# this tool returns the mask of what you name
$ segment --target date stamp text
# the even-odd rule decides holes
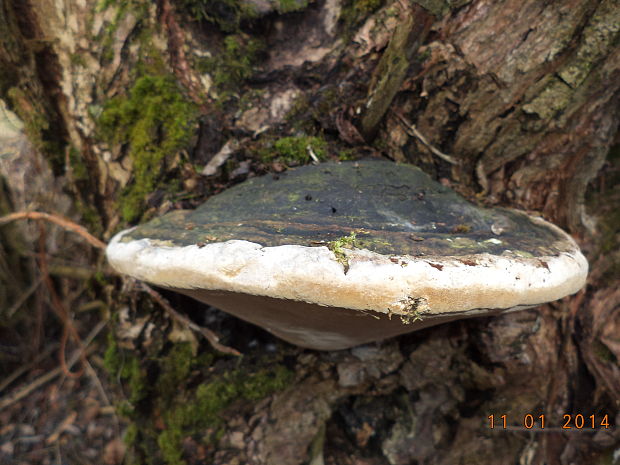
[[[593,414],[589,415],[579,414],[563,414],[561,421],[555,421],[545,414],[539,414],[537,415],[528,413],[518,418],[509,418],[507,414],[498,415],[492,414],[487,417],[487,427],[492,430],[515,430],[519,431],[528,430],[534,430],[554,432],[560,431],[567,432],[584,432],[612,428],[608,414]]]

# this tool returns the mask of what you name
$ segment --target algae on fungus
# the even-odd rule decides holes
[[[337,261],[343,265],[346,274],[349,268],[349,262],[347,257],[343,249],[351,249],[357,247],[356,240],[356,232],[351,232],[349,236],[345,236],[332,241],[327,244],[328,249],[332,251]]]

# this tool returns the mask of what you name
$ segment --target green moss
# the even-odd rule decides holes
[[[341,102],[341,97],[338,91],[337,86],[331,86],[321,92],[318,102],[315,106],[313,110],[312,115],[315,120],[321,120],[326,114],[330,114]]]
[[[36,108],[23,90],[17,87],[13,87],[8,90],[7,95],[11,103],[12,108],[22,121],[24,125],[24,130],[29,140],[35,147],[41,151],[47,152],[50,148],[46,140],[45,134],[50,128],[48,120],[46,118],[46,114],[43,108]]]
[[[127,418],[131,418],[134,414],[134,407],[128,400],[124,400],[119,402],[115,405],[116,413],[121,417]]]
[[[601,361],[614,364],[617,364],[617,360],[613,352],[603,343],[598,339],[593,341],[592,345],[593,351],[595,354]]]
[[[101,35],[97,39],[102,45],[102,62],[107,63],[112,61],[114,57],[114,51],[113,46],[116,40],[115,34],[123,18],[130,12],[135,16],[137,22],[139,22],[148,16],[149,3],[143,0],[102,0],[97,7],[97,11],[101,12],[111,7],[117,7],[114,16],[110,22],[103,30]]]
[[[130,424],[127,428],[124,435],[123,439],[124,443],[128,446],[132,446],[135,442],[138,435],[138,430],[136,425],[134,424]]]
[[[164,459],[166,465],[185,465],[186,461],[182,459],[183,452],[182,445],[183,434],[181,428],[170,428],[158,434],[157,443]]]
[[[252,108],[263,99],[266,93],[266,89],[246,89],[240,97],[238,103],[238,110],[243,112]]]
[[[194,402],[189,403],[185,408],[183,414],[184,419],[183,423],[200,428],[215,427],[221,423],[220,412],[231,405],[236,400],[243,400],[256,401],[285,388],[291,380],[293,373],[282,365],[278,365],[274,367],[266,368],[253,373],[248,373],[244,370],[240,369],[229,372],[207,384],[201,384],[196,391]]]
[[[281,365],[256,369],[254,363],[244,367],[233,368],[215,376],[211,375],[215,355],[211,352],[205,352],[198,356],[194,356],[192,346],[188,343],[176,343],[156,362],[160,372],[148,381],[146,371],[130,360],[128,368],[123,369],[116,344],[112,339],[106,354],[106,366],[128,382],[130,397],[125,405],[125,414],[136,421],[128,431],[125,441],[138,450],[151,440],[155,441],[161,455],[158,459],[169,465],[184,465],[182,444],[185,437],[198,436],[204,441],[215,442],[222,435],[224,422],[223,412],[234,404],[254,402],[288,386],[294,373]],[[162,430],[152,430],[139,425],[151,423],[153,419],[137,417],[138,409],[146,406],[146,415],[159,418],[166,427]],[[191,387],[202,371],[211,377],[194,388]],[[150,394],[140,408],[135,405],[144,398],[138,394],[145,392]]]
[[[238,31],[242,22],[246,20],[251,20],[257,17],[257,13],[254,7],[248,2],[241,2],[237,0],[180,0],[181,7],[196,21],[206,21],[217,25],[222,31],[230,33]]]
[[[342,5],[339,21],[343,24],[344,35],[347,40],[352,36],[355,29],[371,14],[380,8],[385,2],[385,0],[345,0]]]
[[[310,150],[314,153],[319,161],[325,161],[327,158],[327,142],[322,138],[311,136],[297,136],[293,137],[286,137],[276,140],[271,148],[265,148],[260,151],[259,154],[263,162],[269,162],[274,160],[278,160],[288,165],[306,164],[312,161]]]
[[[328,249],[332,251],[338,262],[342,264],[345,270],[345,274],[348,271],[349,265],[348,259],[345,253],[344,249],[351,249],[357,247],[356,237],[356,233],[352,232],[349,236],[345,236],[337,239],[333,241],[327,243]]]
[[[533,254],[529,252],[517,250],[513,250],[512,252],[516,255],[523,258],[535,258]]]
[[[193,351],[192,346],[188,343],[176,343],[161,363],[162,369],[158,379],[156,388],[160,396],[167,397],[173,397],[178,390],[178,388],[188,377],[193,360]]]
[[[146,372],[142,368],[137,357],[132,357],[129,361],[128,365],[129,375],[129,401],[133,406],[145,398],[149,392],[146,376]]]
[[[357,157],[354,149],[345,149],[340,151],[338,155],[338,159],[341,161],[351,161],[356,159]]]
[[[94,205],[89,204],[77,197],[74,204],[81,217],[82,223],[88,230],[92,234],[96,236],[101,236],[104,232],[104,223],[99,213]]]
[[[136,221],[144,214],[146,197],[158,188],[166,188],[169,192],[173,183],[163,178],[170,169],[168,165],[181,150],[187,147],[193,134],[197,117],[197,106],[188,98],[169,71],[164,58],[154,44],[152,39],[155,32],[148,22],[150,2],[142,0],[103,0],[99,5],[100,11],[114,6],[114,16],[97,40],[103,43],[103,60],[113,58],[116,31],[124,18],[129,14],[133,16],[138,34],[131,34],[131,45],[139,45],[136,53],[132,54],[132,83],[128,91],[109,100],[101,109],[95,107],[90,111],[97,123],[101,139],[111,145],[122,146],[132,161],[132,179],[119,198],[119,208],[122,218],[130,223]]]
[[[431,54],[431,49],[427,46],[423,51],[419,52],[416,56],[416,60],[419,64],[424,62],[431,57],[432,53]]]
[[[319,160],[325,160],[326,156],[326,151],[327,145],[325,140],[311,136],[303,136],[301,137],[287,137],[277,140],[274,145],[276,151],[286,162],[308,162],[311,158],[309,152],[312,149]]]
[[[107,345],[106,349],[104,353],[104,367],[110,376],[115,377],[119,376],[119,374],[124,363],[121,357],[116,340],[111,331],[107,337]]]
[[[83,225],[93,234],[97,236],[103,234],[103,221],[96,207],[89,196],[92,190],[92,177],[81,153],[76,147],[72,146],[69,149],[68,158],[69,164],[66,169],[74,191],[84,195],[75,196],[75,206],[81,217]]]
[[[369,239],[365,238],[361,238],[357,237],[355,241],[355,248],[366,249],[373,251],[376,251],[377,246],[391,246],[390,242],[376,238]]]
[[[141,368],[139,359],[126,352],[121,351],[113,334],[109,332],[107,347],[104,354],[104,366],[109,375],[114,379],[125,381],[128,383],[129,390],[128,395],[128,404],[122,407],[125,415],[131,412],[133,405],[145,398],[149,391],[146,379],[146,374]]]
[[[256,401],[287,387],[292,379],[293,373],[281,364],[253,372],[242,369],[233,370],[219,376],[208,383],[199,385],[192,399],[178,400],[168,407],[165,417],[166,429],[158,435],[157,441],[167,464],[182,465],[186,462],[182,458],[182,439],[188,435],[211,432],[210,440],[216,441],[221,433],[221,427],[223,423],[221,413],[235,402]]]
[[[212,76],[214,85],[219,95],[218,103],[223,104],[227,103],[244,81],[253,75],[260,55],[264,50],[265,44],[261,41],[242,33],[225,36],[221,52],[214,57],[202,59],[196,66],[200,72],[208,73]]]
[[[292,105],[290,109],[286,114],[285,119],[290,122],[294,122],[298,117],[307,113],[310,107],[310,102],[307,95],[304,93],[300,93],[294,100]]]
[[[103,11],[111,6],[118,6],[120,7],[127,4],[131,2],[131,0],[101,0],[97,6],[97,10],[99,11]]]
[[[227,36],[224,41],[224,47],[222,61],[214,76],[214,84],[221,87],[228,86],[235,86],[242,82],[253,74],[253,66],[257,58],[258,53],[263,50],[264,44],[258,40],[245,35],[239,34],[237,35]]]
[[[70,60],[72,65],[76,67],[87,68],[87,64],[86,60],[82,54],[80,53],[74,53],[70,55]]]
[[[89,180],[90,176],[89,171],[79,151],[75,146],[71,146],[69,150],[69,159],[71,174],[74,181],[82,181]]]
[[[283,390],[287,387],[292,380],[294,373],[281,364],[276,366],[261,370],[246,377],[239,375],[240,385],[240,396],[245,399],[254,401],[262,399],[275,392]]]
[[[419,306],[425,301],[421,298],[416,298],[410,300],[412,300],[411,305],[407,311],[407,314],[399,315],[400,318],[403,324],[411,324],[418,321],[422,321],[422,311]]]
[[[277,8],[280,13],[288,13],[305,9],[308,5],[308,0],[279,0],[278,3]]]
[[[438,18],[442,17],[449,10],[452,3],[458,3],[453,0],[415,0],[415,4],[416,3],[423,7]]]
[[[136,79],[128,94],[115,97],[106,103],[99,119],[99,127],[102,138],[110,145],[120,144],[127,147],[128,154],[133,162],[133,180],[123,192],[121,202],[121,213],[124,220],[129,222],[136,221],[144,211],[146,197],[160,185],[166,172],[166,161],[188,145],[194,130],[197,112],[195,106],[184,94],[171,75],[144,75]]]

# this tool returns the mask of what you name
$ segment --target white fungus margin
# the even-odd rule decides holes
[[[387,256],[361,249],[345,250],[349,265],[347,272],[328,248],[287,245],[268,247],[242,240],[187,246],[170,246],[154,240],[142,239],[124,242],[122,237],[132,230],[120,232],[111,240],[106,253],[111,266],[119,272],[156,285],[172,288],[222,290],[306,302],[326,306],[408,315],[414,304],[420,313],[441,314],[490,308],[501,309],[541,304],[575,293],[585,284],[588,268],[587,261],[572,238],[558,228],[541,220],[536,220],[561,232],[564,239],[559,255],[525,258],[509,254],[503,255],[479,254],[468,256],[437,257]]]

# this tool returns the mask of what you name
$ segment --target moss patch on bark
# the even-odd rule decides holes
[[[133,165],[133,179],[122,193],[120,206],[122,218],[129,223],[139,219],[145,208],[146,197],[162,184],[167,170],[167,162],[182,149],[188,146],[194,131],[197,112],[195,106],[184,93],[173,77],[167,74],[152,75],[145,73],[136,79],[133,85],[126,95],[116,96],[107,102],[99,119],[99,127],[102,138],[109,144],[126,146]]]
[[[129,351],[121,350],[114,338],[110,336],[105,357],[105,365],[111,376],[120,380],[125,386],[126,400],[117,405],[118,412],[131,421],[124,441],[132,448],[131,454],[137,463],[165,463],[169,465],[184,465],[183,440],[190,437],[207,445],[216,443],[224,432],[225,418],[224,412],[234,407],[235,411],[252,408],[253,403],[287,387],[291,383],[294,373],[283,365],[278,363],[267,365],[259,361],[229,360],[209,351],[196,354],[191,343],[176,343],[159,354],[138,358]]]
[[[213,82],[218,93],[218,104],[225,105],[241,87],[244,81],[251,77],[254,73],[258,58],[266,46],[261,40],[240,32],[225,36],[221,50],[216,56],[204,58],[196,65],[200,71],[210,74],[213,78]]]

